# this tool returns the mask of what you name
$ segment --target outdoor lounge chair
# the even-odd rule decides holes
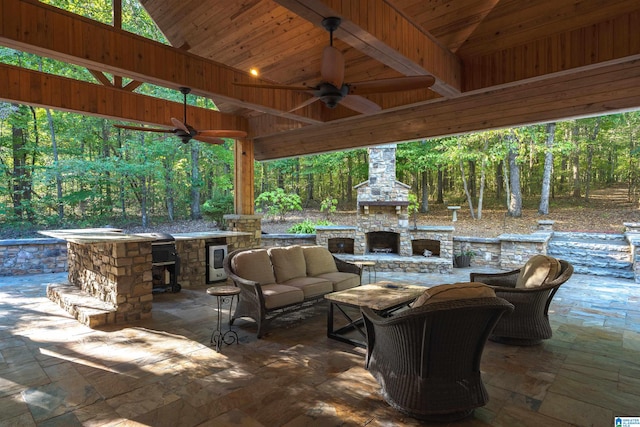
[[[549,322],[548,313],[550,304],[559,287],[569,279],[573,273],[573,267],[565,261],[541,255],[536,255],[529,260],[523,268],[503,273],[470,273],[470,281],[485,283],[493,288],[497,296],[505,299],[515,306],[513,313],[507,314],[499,321],[489,339],[500,343],[519,345],[534,345],[552,336],[552,330]],[[544,271],[548,267],[544,258],[558,262],[559,267],[554,267],[549,271]]]
[[[481,379],[480,366],[481,357],[489,334],[503,313],[513,310],[513,306],[503,299],[495,297],[485,297],[437,302],[410,309],[390,317],[381,317],[367,307],[362,308],[367,337],[367,352],[365,366],[380,384],[383,397],[387,403],[399,411],[415,418],[433,421],[452,421],[468,417],[475,408],[485,405],[488,400],[488,394]]]

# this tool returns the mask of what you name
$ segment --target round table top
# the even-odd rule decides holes
[[[240,293],[240,288],[233,286],[228,286],[212,286],[206,290],[207,294],[214,296],[225,296],[236,295]]]

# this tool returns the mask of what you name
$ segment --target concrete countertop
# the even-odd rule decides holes
[[[39,231],[40,234],[62,240],[78,244],[86,244],[116,242],[137,242],[154,241],[158,239],[157,233],[149,233],[127,234],[123,233],[121,229],[111,228],[88,228],[86,229],[51,230]],[[177,240],[192,240],[244,236],[251,235],[251,233],[245,232],[222,231],[214,230],[216,231],[170,234]]]
[[[43,235],[78,244],[108,243],[109,242],[142,242],[156,240],[153,238],[140,235],[122,233],[122,230],[113,228],[89,228],[85,229],[51,230],[41,231],[38,232]]]

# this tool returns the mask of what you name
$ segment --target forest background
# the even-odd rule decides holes
[[[0,103],[0,170],[6,179],[0,181],[0,238],[34,237],[41,229],[112,226],[134,231],[163,227],[176,230],[223,226],[222,215],[233,212],[233,140],[217,147],[194,141],[183,145],[176,137],[114,128],[111,120],[22,105]],[[441,223],[452,220],[446,206],[463,205],[456,228],[458,234],[492,235],[503,232],[530,232],[538,219],[557,219],[561,228],[591,231],[622,231],[622,222],[639,222],[638,205],[640,170],[640,112],[625,113],[403,143],[397,148],[397,179],[411,186],[412,218],[416,224]],[[368,178],[367,149],[360,149],[255,164],[256,211],[265,213],[264,229],[271,232],[308,231],[317,223],[355,224],[356,195],[353,187]],[[0,62],[100,84],[86,69],[0,46]],[[136,0],[123,1],[123,28],[166,44],[165,39]],[[111,23],[111,1],[90,2],[52,0],[47,2],[105,23]],[[135,91],[180,102],[182,95],[176,91],[144,84]],[[200,107],[216,109],[211,100],[190,95],[189,102]]]

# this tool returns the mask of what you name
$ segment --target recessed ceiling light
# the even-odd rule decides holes
[[[249,71],[252,76],[257,77],[258,75],[259,74],[257,69],[255,68],[251,68],[250,71]]]

